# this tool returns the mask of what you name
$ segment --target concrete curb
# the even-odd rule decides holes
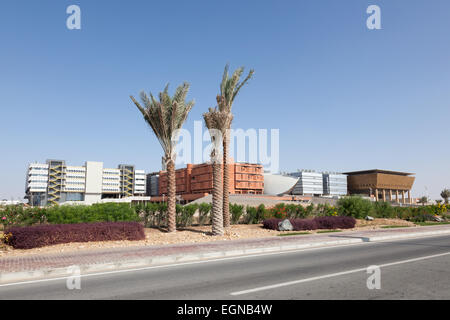
[[[221,258],[235,257],[266,253],[285,252],[296,250],[336,246],[361,243],[374,242],[379,242],[389,240],[398,240],[412,238],[429,237],[450,234],[450,229],[443,230],[383,236],[363,237],[351,239],[327,241],[298,244],[292,244],[276,246],[212,252],[189,254],[182,254],[149,258],[127,261],[122,261],[84,265],[79,265],[80,269],[82,275],[99,272],[117,271],[130,269],[169,265],[206,260],[211,260]],[[53,280],[65,278],[71,276],[68,272],[68,267],[61,268],[49,268],[38,270],[14,272],[0,273],[0,286],[11,285],[15,282],[37,281],[42,280],[44,281],[53,279]]]

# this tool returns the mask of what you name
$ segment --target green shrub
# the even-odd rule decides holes
[[[210,203],[201,203],[198,208],[199,212],[198,222],[200,226],[201,226],[207,223],[209,218],[209,216],[212,206]]]
[[[337,208],[328,204],[318,204],[314,211],[314,215],[317,216],[321,217],[328,216],[337,216],[338,214]]]
[[[296,205],[295,216],[294,218],[298,219],[305,218],[308,216],[308,213],[306,209],[303,205],[299,204],[300,205]]]
[[[338,211],[339,215],[346,216],[350,216],[356,218],[363,218],[368,215],[371,215],[373,211],[373,206],[370,201],[357,196],[351,196],[347,197],[344,197],[338,200]]]
[[[382,218],[393,218],[397,217],[395,210],[389,202],[379,201],[381,202],[377,202],[373,203],[373,214],[375,217]]]
[[[185,205],[183,209],[183,218],[182,222],[184,226],[192,226],[193,222],[193,218],[198,208],[198,205],[196,204],[187,204],[189,205]]]
[[[269,214],[268,210],[266,209],[264,204],[260,204],[257,208],[256,221],[256,223],[262,223],[263,220],[267,219],[267,218]]]
[[[305,217],[310,217],[314,216],[315,212],[315,208],[314,204],[311,203],[311,204],[306,207],[305,210]]]
[[[242,205],[234,204],[230,203],[231,221],[232,224],[238,224],[240,220],[243,215],[244,211],[244,206]]]
[[[258,212],[257,208],[249,206],[247,206],[246,209],[246,213],[244,217],[244,220],[245,224],[257,224],[258,222],[257,216]]]
[[[135,222],[140,221],[139,215],[133,207],[125,203],[105,203],[103,204],[94,204],[90,206],[82,205],[69,205],[55,206],[47,208],[46,217],[49,224],[66,224],[81,223],[104,222],[133,221]]]
[[[267,210],[267,214],[266,219],[271,218],[282,219],[286,219],[288,216],[286,205],[284,203],[280,203]],[[294,213],[295,215],[295,210]]]

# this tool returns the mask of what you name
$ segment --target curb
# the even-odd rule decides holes
[[[189,254],[164,256],[151,258],[144,258],[136,260],[104,263],[84,265],[80,265],[81,275],[88,275],[89,273],[115,271],[137,268],[153,267],[166,265],[169,266],[174,264],[222,258],[245,256],[264,253],[286,252],[296,250],[326,247],[371,242],[381,242],[387,240],[397,240],[422,237],[426,237],[450,234],[450,229],[444,230],[384,236],[363,237],[359,238],[297,244],[283,245],[270,247],[252,248],[247,249],[223,251]],[[0,273],[0,286],[14,285],[12,282],[40,281],[44,281],[62,279],[73,275],[67,271],[69,266],[60,268],[49,268],[38,270],[14,272]]]

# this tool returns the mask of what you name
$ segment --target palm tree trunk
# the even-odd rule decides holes
[[[167,164],[167,169],[168,183],[167,187],[168,193],[168,232],[176,232],[176,187],[175,172],[175,168],[174,161],[170,160]]]
[[[216,161],[214,161],[212,167],[213,165],[213,183],[212,206],[211,214],[212,218],[212,234],[215,236],[221,236],[224,234],[223,221],[223,213],[222,208],[223,198],[222,169],[222,165]]]
[[[230,138],[229,134],[229,130],[226,130],[223,141],[223,171],[224,169],[223,176],[223,219],[224,227],[226,228],[230,227],[230,222],[229,201],[229,182],[230,178],[229,169],[228,158]]]

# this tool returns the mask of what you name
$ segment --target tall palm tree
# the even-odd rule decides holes
[[[204,119],[206,126],[209,130],[212,142],[211,159],[213,170],[213,185],[211,218],[212,222],[212,231],[213,235],[224,235],[224,226],[222,206],[223,204],[222,164],[223,158],[220,151],[223,140],[223,133],[229,126],[232,120],[232,117],[229,113],[210,108],[208,112],[203,114]]]
[[[168,185],[168,231],[172,232],[176,231],[176,193],[175,170],[175,148],[178,137],[177,132],[181,128],[194,104],[194,100],[186,102],[186,97],[189,90],[189,84],[185,82],[177,88],[172,98],[168,92],[168,84],[163,91],[159,95],[159,102],[150,92],[150,99],[144,91],[140,92],[140,97],[144,106],[143,108],[131,95],[130,97],[142,114],[145,120],[150,126],[158,139],[163,149],[164,153],[162,160],[163,166],[163,170],[167,169]]]
[[[231,109],[235,98],[241,89],[252,77],[254,73],[253,69],[250,70],[246,78],[240,82],[240,79],[244,71],[244,67],[237,68],[230,77],[228,73],[229,67],[228,63],[225,67],[222,80],[220,87],[220,93],[216,98],[219,110],[219,111],[228,113],[232,117]],[[230,227],[229,199],[229,169],[228,167],[229,163],[228,158],[229,154],[230,136],[231,120],[229,125],[225,130],[223,137],[223,165],[224,169],[223,178],[223,211],[224,227]]]

